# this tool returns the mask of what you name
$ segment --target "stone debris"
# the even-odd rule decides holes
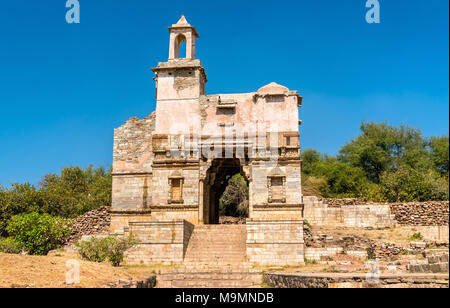
[[[219,224],[226,224],[224,225],[231,224],[246,224],[246,218],[238,217],[224,216],[220,216],[219,219]]]
[[[392,215],[393,213],[398,224],[402,225],[425,226],[449,226],[449,201],[431,201],[429,202],[396,203],[390,204]]]
[[[79,241],[83,236],[90,235],[108,234],[110,231],[111,215],[110,211],[110,207],[102,207],[95,210],[86,213],[74,219],[69,238],[67,243],[74,243]]]
[[[438,273],[447,272],[448,274],[449,268],[449,255],[448,251],[441,252],[437,251],[435,252],[429,251],[423,254],[427,257],[422,260],[411,260],[411,261],[407,268],[411,273]]]
[[[386,259],[390,260],[395,258],[398,256],[402,255],[406,255],[408,252],[406,248],[393,243],[378,242],[376,243],[372,243],[368,249],[368,255],[369,259]]]
[[[128,280],[124,279],[120,279],[119,281],[111,283],[108,283],[106,287],[109,288],[155,288],[156,284],[156,275],[152,275],[142,280],[134,280],[132,279]]]

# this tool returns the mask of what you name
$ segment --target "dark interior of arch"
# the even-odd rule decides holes
[[[241,174],[245,178],[248,184],[248,180],[246,179],[239,159],[215,159],[209,171],[215,173],[215,177],[213,182],[210,187],[209,195],[210,205],[209,215],[210,214],[209,220],[210,224],[219,224],[220,219],[219,214],[219,205],[220,199],[228,185],[228,181],[233,175],[237,174]]]

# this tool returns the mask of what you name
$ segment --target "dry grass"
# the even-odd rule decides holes
[[[120,279],[135,279],[143,276],[140,275],[128,272],[126,268],[115,268],[106,262],[102,263],[89,262],[80,259],[77,254],[62,252],[58,252],[48,256],[40,256],[18,255],[6,254],[0,253],[0,287],[5,288],[15,287],[46,288],[65,288],[69,287],[92,288],[99,288],[106,287],[108,283],[116,282]],[[66,262],[71,259],[74,259],[80,262],[80,284],[69,286],[65,284],[66,266]]]

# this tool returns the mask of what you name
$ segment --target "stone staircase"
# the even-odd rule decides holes
[[[185,264],[199,264],[197,263],[216,265],[240,264],[245,261],[246,251],[246,225],[201,225],[195,227],[187,248],[184,260]]]
[[[408,270],[412,273],[440,273],[444,272],[448,273],[449,269],[449,254],[448,250],[442,250],[436,249],[438,250],[429,250],[424,253],[425,257],[424,259],[411,261],[409,265],[407,266]]]
[[[262,280],[262,273],[251,269],[245,262],[246,256],[246,225],[197,225],[194,229],[185,254],[184,263],[179,269],[162,272],[158,275],[158,282],[157,287],[162,288],[241,288],[260,287]]]

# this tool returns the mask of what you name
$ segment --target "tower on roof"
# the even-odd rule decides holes
[[[180,47],[183,42],[186,42],[186,59],[195,59],[195,39],[199,37],[199,36],[195,28],[189,24],[184,15],[183,14],[179,21],[171,27],[169,27],[170,37],[169,60],[180,59]]]

